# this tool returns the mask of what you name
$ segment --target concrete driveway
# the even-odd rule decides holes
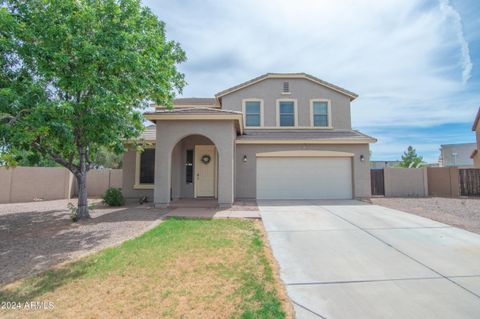
[[[392,318],[446,319],[457,318],[480,318],[480,235],[475,234],[418,216],[387,208],[355,201],[316,202],[312,201],[291,202],[259,202],[261,214],[275,258],[279,262],[281,277],[293,302],[297,318],[353,318],[357,319]]]

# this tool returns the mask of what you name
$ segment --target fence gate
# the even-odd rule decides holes
[[[460,181],[460,190],[461,196],[480,196],[480,169],[459,169]]]
[[[384,181],[384,169],[372,169],[370,170],[371,176],[371,191],[372,195],[379,196],[384,196],[385,194]]]

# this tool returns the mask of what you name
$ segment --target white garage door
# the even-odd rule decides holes
[[[352,177],[351,158],[347,157],[326,157],[322,158],[316,157],[277,157],[273,158],[263,157],[257,158],[257,199],[352,199]]]

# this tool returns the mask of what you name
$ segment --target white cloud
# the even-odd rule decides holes
[[[295,0],[260,0],[144,1],[166,24],[169,38],[179,41],[187,53],[188,61],[180,67],[185,73],[189,84],[184,91],[185,96],[211,96],[219,91],[266,72],[306,72],[356,92],[361,96],[352,104],[352,123],[357,128],[386,128],[393,126],[423,127],[452,122],[470,122],[480,99],[479,92],[466,93],[472,73],[473,64],[462,27],[462,18],[447,0],[436,2],[421,0]]]
[[[462,68],[462,80],[464,84],[470,79],[473,66],[473,64],[471,60],[469,46],[466,40],[463,32],[462,19],[460,15],[450,4],[449,0],[440,0],[440,7],[446,18],[453,20],[454,29],[456,33],[457,38],[461,46]]]

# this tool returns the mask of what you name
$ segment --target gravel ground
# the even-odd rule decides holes
[[[96,203],[95,208],[90,212],[92,219],[75,223],[70,222],[67,206],[69,202],[76,203],[71,200],[59,200],[51,201],[0,205],[0,286],[14,280],[46,269],[58,263],[74,259],[105,248],[116,245],[126,240],[137,236],[160,223],[161,217],[168,211],[153,208],[147,205],[130,204],[124,207],[111,208],[103,205],[98,199],[89,201],[89,203]]]
[[[480,234],[480,199],[445,198],[433,197],[427,198],[372,198],[371,201],[374,204],[396,209],[425,217],[450,225],[468,230]]]

